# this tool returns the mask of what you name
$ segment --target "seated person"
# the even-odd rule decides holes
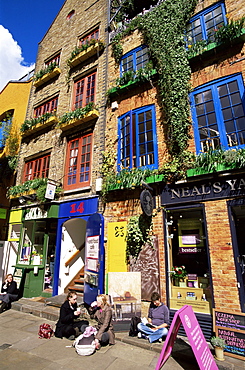
[[[85,329],[90,323],[86,320],[73,321],[79,318],[80,314],[80,308],[77,307],[77,296],[76,292],[69,292],[67,296],[66,300],[62,305],[60,309],[60,314],[59,319],[56,325],[55,336],[59,338],[65,337],[71,340],[74,340],[76,336],[84,332]]]
[[[168,328],[169,322],[169,311],[167,307],[160,301],[160,296],[157,292],[153,292],[151,298],[151,303],[149,308],[148,317],[148,324],[139,323],[137,326],[140,333],[146,334],[150,343],[157,341],[162,341],[162,337],[167,335],[168,331],[167,326]],[[155,327],[148,327],[149,324],[151,324]]]
[[[97,325],[94,327],[97,329],[97,333],[94,337],[99,340],[100,344],[100,345],[104,346],[108,344],[112,345],[115,344],[115,337],[112,322],[112,310],[108,302],[107,303],[107,298],[105,294],[101,294],[97,296],[97,300],[92,303],[88,310],[90,314],[91,318],[93,318],[97,321]]]
[[[8,274],[6,277],[4,282],[2,286],[0,297],[0,313],[2,313],[4,309],[6,309],[10,303],[17,300],[18,298],[18,294],[17,283],[13,280],[13,276],[12,274]]]

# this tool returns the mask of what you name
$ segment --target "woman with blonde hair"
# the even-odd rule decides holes
[[[97,329],[97,333],[95,337],[95,338],[99,340],[100,344],[100,345],[104,346],[108,344],[113,345],[115,344],[115,337],[112,322],[112,310],[107,300],[107,298],[105,294],[101,294],[97,296],[96,301],[92,302],[91,307],[89,307],[89,311],[91,318],[93,318],[97,321],[97,325],[94,327]]]
[[[5,280],[2,286],[0,297],[0,313],[2,313],[4,309],[6,309],[8,305],[12,302],[17,300],[18,298],[18,293],[17,284],[13,279],[13,275],[11,274],[7,274],[5,278]]]

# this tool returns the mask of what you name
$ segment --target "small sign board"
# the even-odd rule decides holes
[[[185,305],[175,313],[174,317],[172,322],[166,339],[157,363],[156,370],[160,369],[166,361],[170,355],[180,326],[182,324],[185,330],[188,339],[200,369],[201,370],[218,370],[217,365],[209,348],[195,315],[191,306]]]
[[[240,313],[214,309],[213,312],[213,324],[216,336],[220,337],[226,341],[226,348],[224,349],[225,355],[245,360],[245,313]]]

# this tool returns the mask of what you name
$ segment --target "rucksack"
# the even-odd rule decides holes
[[[136,316],[134,317],[132,317],[131,320],[129,332],[129,336],[133,337],[137,336],[139,331],[138,332],[137,324],[141,322],[141,318]]]
[[[38,334],[39,338],[44,338],[49,339],[53,336],[54,332],[51,326],[49,325],[51,324],[44,323],[39,326],[39,330]]]

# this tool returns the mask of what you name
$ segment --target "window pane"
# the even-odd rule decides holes
[[[242,105],[240,105],[242,104],[238,105],[233,108],[234,112],[234,116],[238,118],[239,117],[244,116],[244,110]]]
[[[230,102],[228,96],[225,96],[220,99],[220,100],[222,108],[224,108],[230,105]]]
[[[227,133],[232,132],[235,130],[234,122],[232,119],[231,121],[227,121],[225,124],[226,131]]]
[[[235,92],[239,90],[238,87],[237,81],[233,81],[229,83],[228,82],[229,92],[231,93]]]
[[[240,130],[245,130],[245,117],[241,117],[243,118],[238,118],[236,121],[237,125],[237,129]]]
[[[229,108],[225,109],[222,110],[222,111],[224,119],[224,120],[228,120],[232,118],[232,110]]]

